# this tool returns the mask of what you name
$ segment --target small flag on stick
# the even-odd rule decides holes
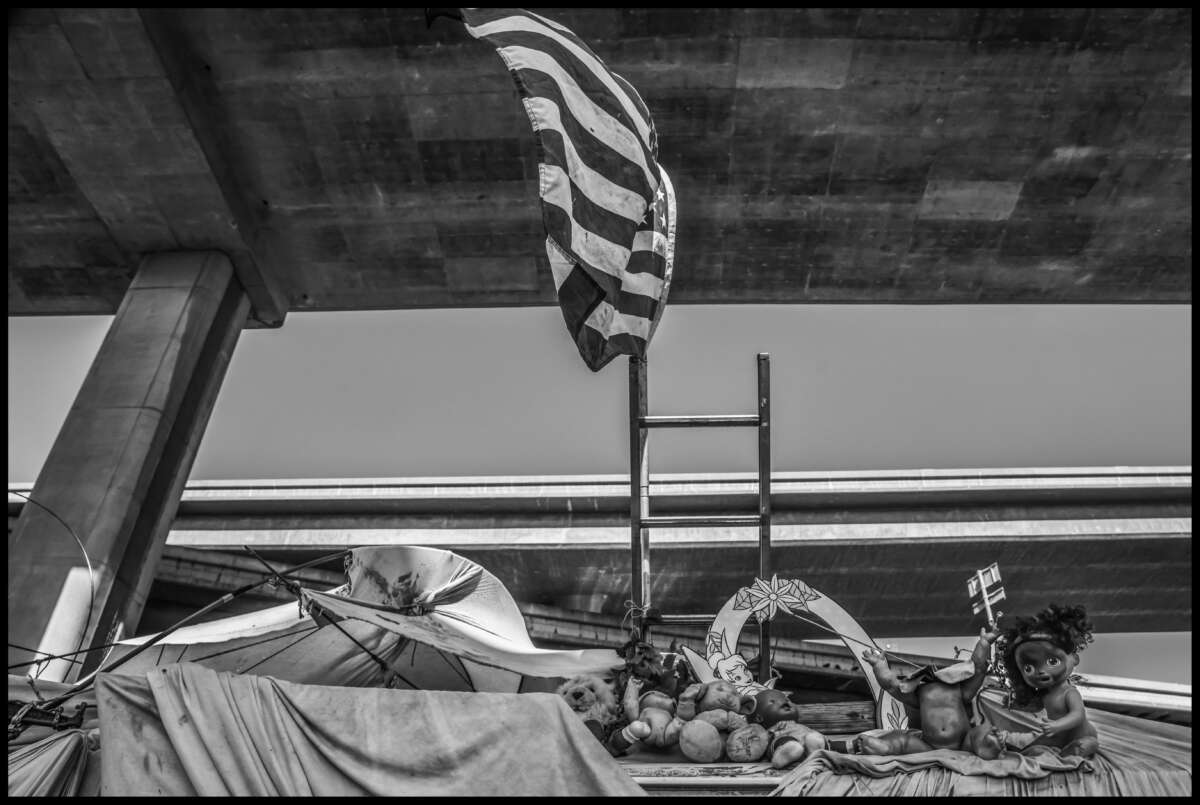
[[[976,571],[975,575],[969,578],[967,582],[969,595],[972,600],[974,614],[986,611],[988,625],[996,623],[992,610],[992,605],[1006,598],[1004,588],[998,586],[1001,580],[1000,573],[997,563],[993,563],[989,567]],[[979,596],[979,601],[973,600]]]

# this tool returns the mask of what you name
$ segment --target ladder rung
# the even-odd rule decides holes
[[[760,416],[756,414],[744,415],[648,416],[639,418],[639,425],[646,428],[665,427],[714,427],[737,426],[759,426]]]
[[[685,615],[660,615],[658,619],[662,624],[673,624],[677,625],[696,624],[706,625],[711,623],[717,618],[715,614],[702,615],[698,614]]]
[[[722,526],[745,525],[760,525],[764,518],[759,515],[702,515],[698,516],[643,516],[640,520],[642,527],[693,526]]]

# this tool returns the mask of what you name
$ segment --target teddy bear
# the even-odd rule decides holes
[[[827,740],[823,734],[801,723],[799,712],[785,692],[768,689],[759,692],[755,698],[755,706],[750,718],[754,726],[765,728],[768,739],[765,749],[773,767],[780,769],[799,761],[815,750],[827,748]]]
[[[613,684],[610,680],[593,674],[584,674],[569,678],[557,687],[556,693],[563,698],[569,708],[580,716],[586,726],[614,757],[623,755],[636,743],[651,737],[652,729],[648,723],[635,719],[623,724]]]
[[[750,726],[747,717],[756,709],[755,697],[739,693],[732,683],[722,680],[690,685],[680,694],[675,717],[682,722],[677,740],[684,755],[695,762],[713,762],[725,755],[736,761],[747,760],[747,743],[754,744],[752,737],[758,731],[746,729]],[[765,737],[759,736],[756,742],[765,745]],[[730,739],[735,735],[739,737],[731,743]]]

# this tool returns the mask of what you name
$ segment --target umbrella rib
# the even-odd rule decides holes
[[[216,657],[231,653],[239,650],[246,649],[284,638],[296,633],[289,632],[271,636],[255,642],[230,648],[197,658],[194,662],[199,662]],[[316,630],[320,627],[314,625],[312,628],[304,630],[305,634]]]
[[[260,660],[253,665],[236,673],[243,674],[255,668],[271,659],[319,631],[317,628],[304,633],[296,640]]]
[[[450,666],[453,671],[463,679],[474,693],[475,689],[474,683],[469,674],[465,673],[465,665],[461,670],[443,651],[435,646],[430,646],[442,657],[446,664]]]

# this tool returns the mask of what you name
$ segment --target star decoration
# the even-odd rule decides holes
[[[753,584],[739,592],[739,597],[743,591],[748,599],[749,607],[760,623],[774,618],[780,610],[791,615],[793,608],[807,609],[806,602],[816,597],[809,590],[803,589],[793,580],[780,580],[774,574],[769,582],[756,578]]]

